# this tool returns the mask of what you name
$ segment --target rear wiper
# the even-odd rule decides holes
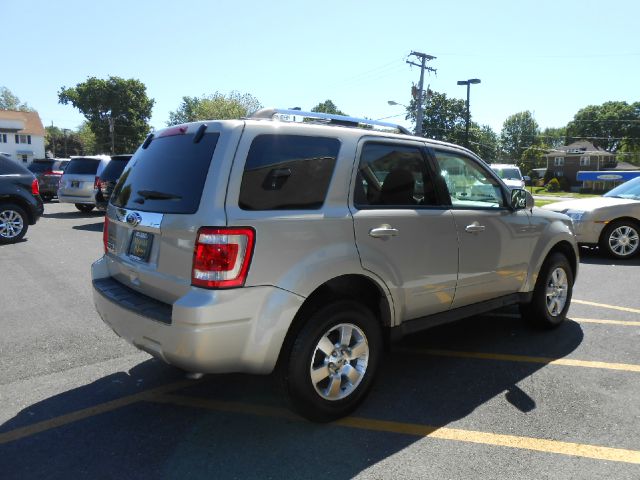
[[[163,200],[182,199],[182,196],[177,195],[153,190],[140,190],[136,192],[145,199],[158,200]]]

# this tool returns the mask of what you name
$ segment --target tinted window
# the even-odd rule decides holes
[[[65,171],[66,174],[89,174],[96,175],[98,167],[101,161],[97,159],[81,158],[75,158],[70,161]]]
[[[420,205],[433,206],[438,204],[434,183],[428,174],[423,156],[418,148],[404,146],[373,143],[367,143],[362,150],[354,192],[354,204],[359,208],[370,206],[377,208],[384,206],[408,206],[415,208]]]
[[[212,157],[220,134],[205,134],[199,142],[194,144],[194,134],[183,134],[153,139],[146,149],[140,148],[129,162],[128,166],[120,178],[111,198],[112,204],[119,207],[163,213],[193,213],[197,211]]]
[[[319,209],[324,203],[340,146],[339,140],[332,138],[291,135],[260,135],[253,140],[246,162],[241,186],[239,203],[240,209],[251,210]]]
[[[100,179],[108,181],[114,181],[118,179],[124,170],[128,163],[129,159],[127,158],[115,158],[110,161],[100,175]]]
[[[0,156],[0,175],[31,174],[29,170],[23,166],[3,156]]]
[[[54,164],[54,160],[49,160],[51,161],[35,161],[33,162],[27,167],[31,172],[36,173],[41,173],[47,171],[51,171]]]

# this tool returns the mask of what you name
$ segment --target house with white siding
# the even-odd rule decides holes
[[[0,152],[14,161],[26,165],[36,158],[45,158],[45,130],[41,120],[37,112],[30,112],[7,110],[0,110]]]

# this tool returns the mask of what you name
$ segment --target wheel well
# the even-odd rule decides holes
[[[560,253],[564,255],[568,260],[570,264],[574,280],[576,275],[577,269],[577,265],[578,259],[575,252],[570,243],[565,241],[561,241],[552,248],[548,253],[547,258],[554,253]]]
[[[601,230],[599,241],[602,241],[603,238],[608,226],[616,222],[628,222],[636,226],[636,227],[640,227],[640,223],[638,219],[631,217],[620,217],[607,222],[607,223],[606,227]]]
[[[337,277],[326,282],[318,287],[308,296],[295,316],[293,321],[289,328],[281,349],[278,365],[282,360],[283,353],[288,351],[300,330],[304,324],[304,320],[321,307],[336,299],[350,299],[358,301],[370,309],[379,320],[383,328],[389,327],[391,323],[391,308],[386,296],[378,285],[372,280],[362,275],[353,274]]]
[[[29,224],[33,224],[33,220],[29,206],[25,201],[25,200],[20,197],[11,196],[8,196],[0,198],[0,205],[5,204],[13,204],[18,206],[22,208],[26,215]]]

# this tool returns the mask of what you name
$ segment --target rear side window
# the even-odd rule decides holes
[[[101,180],[113,181],[117,180],[120,176],[124,170],[128,163],[129,159],[112,159],[108,164],[100,175]]]
[[[218,133],[204,134],[198,143],[194,143],[194,134],[183,134],[156,138],[151,141],[146,149],[140,148],[132,158],[117,184],[111,198],[111,203],[117,207],[162,213],[190,214],[197,211],[213,154],[219,137]]]
[[[321,208],[324,203],[340,146],[339,140],[334,138],[302,136],[298,135],[259,135],[253,141],[246,160],[240,191],[239,206],[245,210],[312,210]]]
[[[100,164],[100,160],[96,159],[84,158],[75,158],[70,161],[65,171],[66,174],[88,174],[95,175]]]

